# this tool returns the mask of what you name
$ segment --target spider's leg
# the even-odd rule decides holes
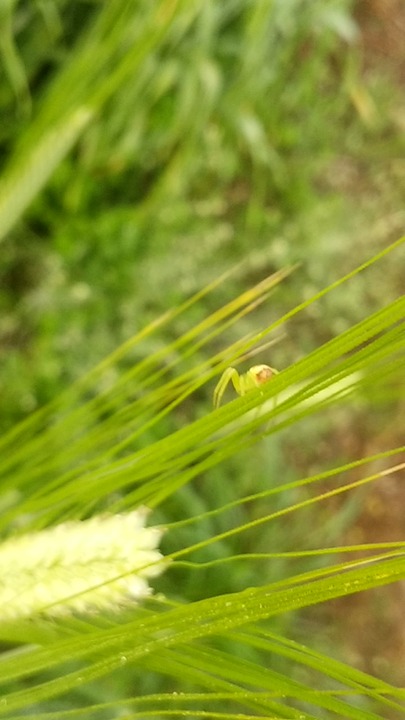
[[[237,393],[241,395],[240,390],[239,375],[235,368],[230,367],[225,370],[220,379],[214,391],[213,400],[214,408],[218,408],[220,404],[226,388],[230,381],[231,381]]]

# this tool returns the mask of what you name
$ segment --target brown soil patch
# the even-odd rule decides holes
[[[364,54],[366,68],[373,68],[386,69],[393,78],[401,84],[405,83],[405,0],[358,0],[356,7],[356,18],[361,31],[361,43]]]

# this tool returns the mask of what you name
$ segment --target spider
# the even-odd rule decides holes
[[[218,409],[227,386],[231,381],[238,395],[243,396],[249,391],[259,387],[271,380],[274,375],[279,372],[270,366],[262,364],[251,367],[246,373],[240,375],[234,367],[228,367],[223,373],[214,391],[213,399],[214,407]]]

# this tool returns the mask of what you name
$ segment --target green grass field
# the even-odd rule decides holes
[[[2,643],[0,717],[65,718],[225,717],[394,719],[405,716],[401,646],[393,652],[397,581],[404,578],[403,523],[386,501],[390,494],[402,502],[399,474],[403,469],[403,298],[404,106],[400,83],[389,65],[368,62],[365,25],[358,23],[358,3],[341,0],[130,0],[18,3],[8,0],[0,10],[1,110],[0,242],[1,490]],[[130,541],[117,527],[103,537],[103,518],[130,512],[143,505],[153,509],[147,524],[164,526],[161,551],[173,561],[151,584],[158,595],[137,606],[111,593],[115,582],[137,574],[138,564],[122,565]],[[272,381],[238,399],[229,385],[218,410],[212,410],[212,394],[222,372],[232,364],[242,373],[262,362],[280,370]],[[363,647],[354,608],[365,595],[372,599],[362,607],[373,642]],[[94,569],[109,547],[109,579]],[[74,528],[83,530],[77,555]],[[40,535],[54,525],[57,535]]]

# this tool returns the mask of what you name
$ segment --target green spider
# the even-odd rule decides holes
[[[278,374],[278,371],[269,366],[263,364],[251,367],[245,374],[239,375],[236,369],[232,367],[227,368],[222,375],[214,391],[213,399],[214,407],[218,409],[227,386],[231,381],[238,395],[243,396],[248,392],[270,381],[275,374]]]

